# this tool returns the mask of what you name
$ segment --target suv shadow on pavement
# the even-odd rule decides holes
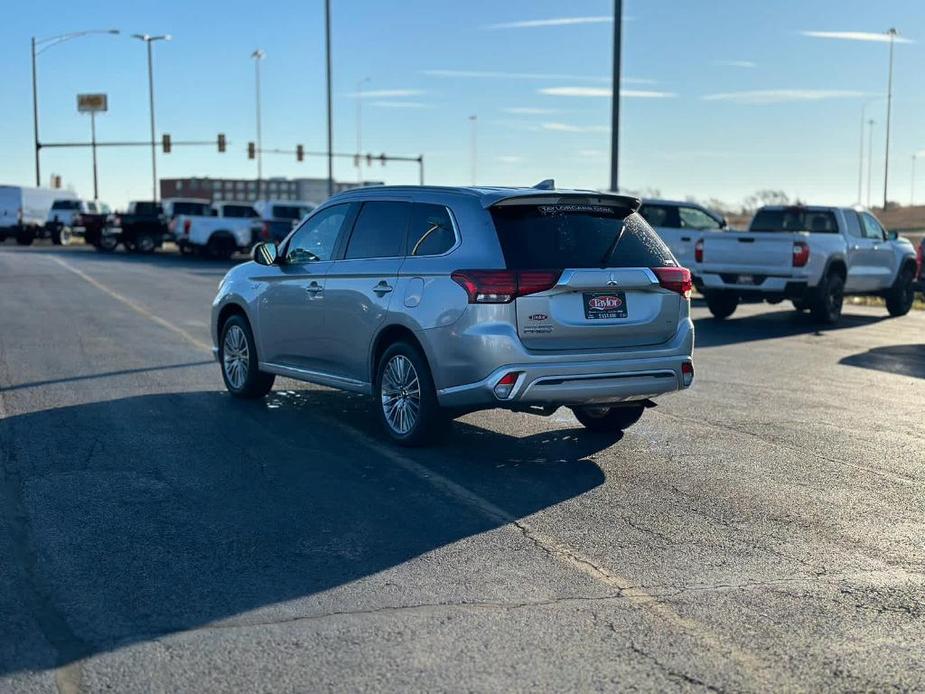
[[[840,360],[839,364],[876,370],[899,375],[925,379],[925,344],[910,344],[908,345],[895,345],[873,348],[867,351],[846,357]]]
[[[459,582],[455,592],[467,599],[468,574],[498,572],[498,580],[516,580],[498,556],[468,557],[466,567],[455,562],[453,548],[424,564],[404,565],[411,559],[506,524],[428,482],[413,466],[456,483],[518,519],[581,495],[603,483],[604,473],[589,457],[614,441],[577,430],[547,432],[518,439],[462,423],[444,448],[399,453],[355,433],[355,412],[366,402],[326,390],[281,391],[258,403],[237,401],[223,393],[200,392],[148,395],[52,409],[0,419],[0,552],[6,559],[0,567],[0,613],[6,615],[0,643],[0,674],[50,668],[174,632],[194,629],[265,607],[265,620],[364,608],[358,602],[372,591],[378,606],[401,605],[408,587],[441,597],[448,583]],[[492,545],[530,542],[515,534]],[[353,581],[371,581],[373,589],[355,590]],[[413,464],[395,464],[395,455],[412,456]]]
[[[821,337],[830,332],[869,326],[885,320],[892,320],[887,316],[876,316],[860,314],[843,314],[837,324],[822,326],[815,322],[809,314],[787,311],[773,310],[763,314],[728,318],[724,320],[717,320],[711,317],[694,318],[695,332],[695,344],[697,349],[802,335],[813,335]]]

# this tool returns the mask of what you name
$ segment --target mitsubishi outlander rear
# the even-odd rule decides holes
[[[377,415],[389,437],[404,445],[423,444],[441,433],[447,420],[466,412],[497,407],[546,415],[565,405],[589,429],[617,434],[636,422],[657,396],[687,388],[693,380],[693,327],[690,316],[691,277],[638,213],[639,199],[595,192],[529,188],[376,187],[344,192],[318,208],[280,244],[257,244],[253,262],[233,268],[222,282],[211,313],[214,347],[228,391],[239,397],[263,397],[279,375],[374,396]]]

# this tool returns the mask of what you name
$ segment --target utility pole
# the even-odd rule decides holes
[[[330,0],[325,0],[325,36],[326,58],[326,81],[327,103],[327,141],[328,163],[328,194],[330,198],[334,193],[333,164],[333,134],[332,111],[332,79],[331,56],[331,35],[330,12]]]
[[[615,0],[614,15],[612,89],[611,147],[610,191],[619,192],[619,146],[621,61],[622,17],[622,0]]]
[[[38,122],[37,70],[37,55],[55,45],[77,38],[93,34],[111,34],[115,35],[121,32],[117,29],[109,29],[105,30],[91,30],[74,32],[41,39],[31,38],[32,95],[33,99],[34,152],[35,160],[35,169],[36,187],[41,186],[40,163],[40,150],[42,146],[39,139]]]
[[[894,44],[897,33],[896,29],[891,27],[888,32],[890,48],[889,49],[889,61],[886,120],[886,143],[884,177],[884,186],[883,209],[886,210],[888,202],[888,180],[890,145],[891,111],[892,93],[893,69]]]
[[[363,84],[370,82],[370,77],[365,77],[357,82],[356,97],[356,144],[358,177],[357,181],[361,185],[363,181],[362,156],[362,103],[363,97],[362,88]]]
[[[150,127],[152,174],[152,200],[156,202],[158,198],[158,187],[156,165],[156,141],[153,72],[152,44],[156,41],[161,40],[170,41],[171,35],[163,35],[153,36],[146,34],[135,34],[131,37],[144,41],[147,47],[147,61],[148,71],[149,93]]]
[[[914,205],[915,179],[915,171],[916,165],[917,153],[912,153],[912,170],[911,174],[910,195],[910,207]]]
[[[263,60],[266,54],[262,49],[257,49],[250,55],[254,59],[255,71],[256,109],[256,122],[257,174],[257,200],[262,198],[261,190],[263,177],[262,174],[262,145],[261,122],[261,101],[260,78],[260,61]]]
[[[99,199],[98,190],[98,178],[97,155],[96,139],[95,120],[95,111],[90,111],[91,127],[91,142],[92,154],[93,176],[93,200],[96,201]]]
[[[471,175],[471,185],[475,187],[477,179],[477,115],[470,115],[468,119],[471,125],[470,130],[470,153]]]
[[[872,132],[875,122],[872,118],[867,121],[868,129],[868,162],[867,201],[866,205],[869,210],[871,204],[871,198],[872,180],[871,176],[872,168]]]

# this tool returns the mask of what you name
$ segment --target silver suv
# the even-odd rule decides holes
[[[386,433],[399,444],[418,445],[433,439],[453,416],[494,407],[547,415],[566,405],[588,429],[617,433],[636,422],[655,396],[689,387],[693,379],[693,325],[690,318],[691,277],[638,213],[639,199],[589,191],[555,190],[546,182],[537,188],[373,187],[340,193],[315,210],[280,244],[258,243],[251,262],[234,267],[222,280],[212,308],[212,338],[227,389],[236,397],[257,398],[268,394],[277,375],[371,395]]]

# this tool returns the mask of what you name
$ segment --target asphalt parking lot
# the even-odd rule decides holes
[[[395,449],[378,433],[363,398],[284,380],[264,403],[238,402],[227,396],[209,351],[208,308],[226,264],[163,254],[150,257],[97,254],[87,248],[18,247],[0,246],[0,648],[0,690],[41,691],[572,690],[925,690],[925,311],[891,320],[883,309],[849,306],[839,327],[822,331],[787,306],[747,305],[722,324],[695,305],[697,379],[691,391],[663,400],[619,441],[589,434],[564,410],[549,418],[495,411],[463,417],[444,446],[422,450]]]

